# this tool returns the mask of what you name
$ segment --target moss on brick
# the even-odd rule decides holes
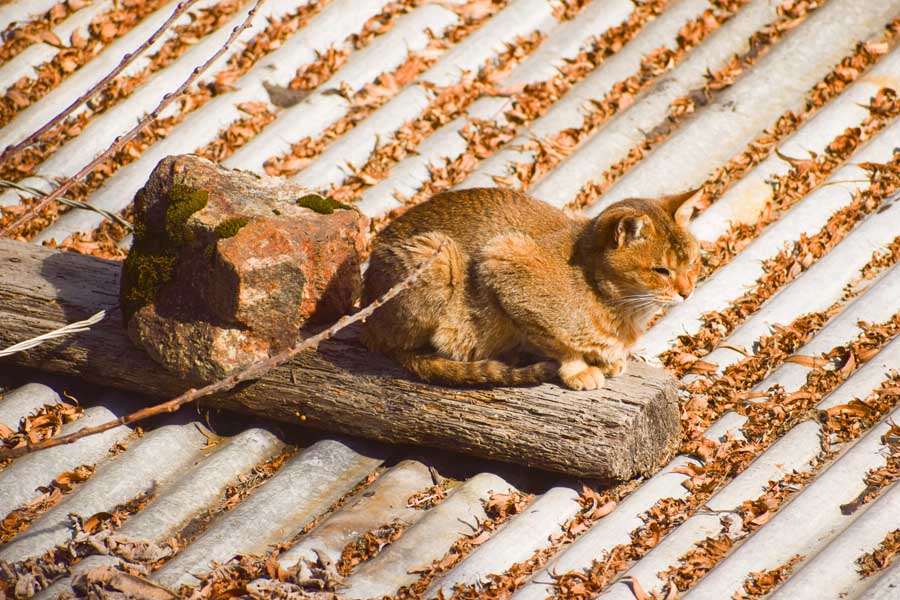
[[[166,211],[166,232],[171,244],[181,244],[187,241],[188,233],[185,226],[190,216],[204,208],[208,201],[208,191],[194,188],[180,184],[173,184],[169,194],[169,205]]]
[[[137,310],[153,301],[160,287],[170,280],[176,261],[176,257],[171,255],[153,253],[142,251],[141,246],[136,242],[123,263],[122,280],[122,294],[120,299],[126,323]]]
[[[336,210],[340,209],[349,210],[353,210],[353,207],[347,204],[313,193],[314,194],[308,194],[298,199],[296,202],[299,206],[311,209],[320,214],[331,214]]]
[[[149,230],[138,220],[136,224],[133,245],[123,264],[120,299],[126,324],[137,310],[154,301],[159,289],[171,279],[177,260],[179,250],[190,237],[186,224],[191,215],[204,208],[208,201],[208,192],[180,184],[174,184],[170,192],[164,231]]]
[[[225,239],[233,237],[245,226],[249,223],[248,219],[240,217],[236,217],[227,219],[218,225],[213,231],[218,239]]]

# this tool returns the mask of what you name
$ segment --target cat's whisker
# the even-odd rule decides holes
[[[647,300],[630,300],[628,301],[612,305],[612,308],[623,310],[626,310],[638,308],[651,301]]]
[[[668,301],[667,297],[656,294],[637,294],[619,297],[612,300],[608,303],[615,305],[627,305],[636,302],[664,303]]]
[[[658,301],[658,296],[653,294],[633,294],[635,295],[623,296],[614,298],[609,301],[609,304],[616,305],[627,305],[632,302],[645,300],[652,301]]]
[[[653,299],[643,299],[624,304],[622,308],[631,310],[635,312],[641,311],[648,308],[657,308],[661,305],[659,302]]]

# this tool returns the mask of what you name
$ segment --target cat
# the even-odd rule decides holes
[[[375,237],[363,288],[363,304],[368,304],[406,277],[443,244],[439,254],[410,287],[373,314],[362,327],[362,340],[370,349],[388,355],[424,381],[466,385],[527,385],[558,378],[573,390],[593,390],[624,371],[629,350],[645,330],[650,319],[662,306],[681,302],[691,294],[696,280],[700,245],[687,228],[697,191],[652,200],[631,198],[614,203],[593,219],[569,215],[526,194],[502,188],[474,188],[438,194],[400,215]],[[523,355],[539,356],[539,361],[522,367],[516,364]]]

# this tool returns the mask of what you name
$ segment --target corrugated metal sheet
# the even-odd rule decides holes
[[[591,494],[576,483],[518,485],[535,495],[498,514],[497,498],[520,498],[509,477],[464,467],[462,483],[434,489],[436,474],[401,450],[325,438],[299,450],[257,427],[220,439],[198,423],[172,423],[139,434],[126,426],[57,449],[26,456],[0,470],[0,517],[35,501],[40,486],[82,465],[95,467],[90,477],[33,514],[29,527],[0,546],[0,572],[23,595],[69,593],[74,576],[115,560],[93,555],[45,578],[58,582],[43,592],[33,576],[34,560],[73,537],[70,513],[85,518],[133,503],[117,533],[162,544],[176,537],[175,553],[151,562],[146,577],[171,588],[195,585],[239,553],[264,553],[279,543],[282,570],[326,557],[335,562],[366,533],[386,529],[361,564],[347,563],[341,595],[356,598],[390,595],[531,598],[633,598],[645,593],[691,598],[900,598],[900,563],[890,564],[900,528],[897,437],[900,306],[900,209],[896,205],[900,54],[888,25],[900,16],[898,0],[671,0],[635,4],[625,0],[594,0],[584,6],[539,0],[424,2],[363,2],[269,1],[240,40],[249,44],[280,35],[206,100],[168,109],[168,131],[153,143],[140,144],[81,195],[97,207],[122,212],[160,157],[220,144],[230,167],[283,173],[314,188],[348,197],[376,220],[434,190],[501,183],[527,190],[554,205],[593,214],[623,196],[669,193],[703,184],[711,203],[690,225],[706,249],[704,276],[693,297],[661,317],[642,342],[641,353],[683,377],[685,452],[648,479]],[[172,61],[152,71],[135,90],[93,113],[26,168],[8,171],[45,193],[111,143],[220,45],[255,3],[232,0],[230,12]],[[0,134],[3,146],[21,140],[103,75],[172,13],[171,1],[122,34],[31,106],[17,110]],[[35,233],[34,242],[56,241],[78,250],[115,254],[115,241],[97,233],[101,215],[69,210]],[[0,422],[15,430],[21,418],[59,400],[60,387],[31,382],[3,393]],[[0,81],[9,86],[64,50],[38,41],[0,66]],[[284,109],[271,103],[264,82],[289,86],[298,73],[322,73],[302,102]],[[52,27],[64,47],[113,3],[94,0]],[[0,6],[0,25],[50,10],[55,3],[14,0]],[[121,409],[121,399],[97,401],[63,431],[102,421]],[[170,31],[126,71],[133,74],[153,64],[152,55],[179,36]],[[248,586],[252,595],[275,594],[278,567]],[[213,65],[205,79],[221,81],[240,43]],[[205,1],[190,10],[226,10],[228,2]],[[6,191],[0,203],[17,211],[18,193]],[[293,16],[298,20],[284,30],[266,26]],[[268,121],[246,125],[247,114],[266,114]]]

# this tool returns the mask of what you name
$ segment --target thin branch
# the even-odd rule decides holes
[[[60,197],[57,201],[77,209],[88,210],[99,214],[110,221],[120,225],[129,231],[133,231],[133,226],[130,222],[118,215],[109,211],[96,207],[81,201]],[[36,197],[44,196],[45,192],[36,188],[29,186],[25,186],[18,183],[2,179],[0,179],[0,188],[12,188]]]
[[[248,27],[258,10],[265,0],[258,0],[241,24],[236,27],[223,45],[201,65],[195,68],[187,79],[173,92],[165,95],[155,109],[140,120],[136,126],[126,133],[116,138],[112,145],[74,175],[63,182],[57,188],[10,225],[0,231],[0,238],[7,237],[14,231],[31,220],[45,207],[62,196],[71,186],[94,170],[98,165],[117,152],[128,142],[134,138],[148,125],[157,119],[163,110],[190,87],[198,78],[206,70],[234,43],[242,32]]]
[[[102,310],[86,320],[73,323],[60,328],[16,344],[5,349],[0,349],[0,357],[8,356],[37,346],[47,341],[72,334],[86,331],[106,317],[106,312]]]
[[[174,412],[184,405],[210,395],[227,391],[244,381],[260,377],[270,370],[287,362],[304,351],[317,349],[318,345],[353,323],[364,321],[383,305],[411,286],[444,248],[446,242],[442,242],[429,257],[404,279],[366,307],[354,314],[344,316],[326,330],[303,340],[292,348],[269,358],[255,363],[226,378],[198,389],[191,389],[173,399],[135,412],[97,426],[84,428],[70,434],[41,441],[12,449],[0,449],[0,460],[17,457],[36,451],[72,443],[84,437],[103,432],[121,425],[125,425],[157,415]]]
[[[109,73],[88,90],[75,100],[65,109],[36,131],[31,134],[25,139],[17,144],[7,147],[0,156],[0,160],[7,160],[26,147],[32,144],[41,136],[66,118],[82,104],[86,102],[116,77],[140,55],[156,42],[163,33],[187,10],[199,0],[184,0],[178,4],[170,17],[137,48],[133,52],[125,54],[121,62]]]

